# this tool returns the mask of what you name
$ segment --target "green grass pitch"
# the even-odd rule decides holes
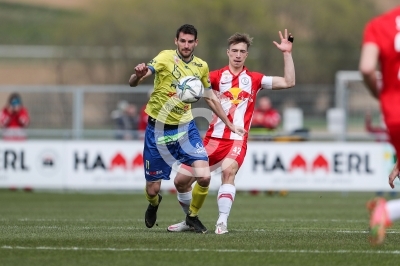
[[[368,242],[368,214],[365,208],[366,201],[375,195],[372,193],[342,193],[290,192],[286,197],[261,195],[253,196],[246,193],[237,193],[229,221],[229,233],[225,235],[214,235],[214,227],[218,214],[215,194],[209,195],[200,213],[201,220],[209,229],[208,234],[182,233],[170,233],[165,230],[168,225],[181,221],[184,217],[175,196],[165,193],[158,214],[158,225],[151,229],[145,227],[143,218],[147,203],[143,194],[116,193],[112,194],[88,193],[13,192],[5,190],[0,190],[0,265],[133,265],[292,265],[397,265],[400,259],[400,222],[389,229],[385,243],[379,247],[371,247]]]

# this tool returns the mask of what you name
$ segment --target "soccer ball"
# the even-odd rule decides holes
[[[178,84],[176,87],[177,95],[180,100],[185,103],[192,103],[196,102],[203,96],[204,88],[202,83],[201,80],[194,76],[185,76],[184,78],[180,79]]]

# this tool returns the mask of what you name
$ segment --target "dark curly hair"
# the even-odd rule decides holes
[[[195,35],[194,36],[196,41],[197,37],[197,30],[193,25],[187,24],[185,24],[183,25],[177,29],[176,35],[176,39],[178,39],[181,32],[185,34]]]

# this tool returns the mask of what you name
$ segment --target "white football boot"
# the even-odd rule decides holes
[[[215,234],[223,234],[228,233],[227,227],[224,223],[220,223],[216,225]]]
[[[172,232],[179,232],[192,231],[195,229],[186,224],[186,221],[182,221],[182,222],[176,224],[170,225],[167,229],[167,231]]]

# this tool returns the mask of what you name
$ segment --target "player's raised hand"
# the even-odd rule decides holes
[[[140,63],[142,64],[138,64],[135,68],[135,73],[137,78],[139,79],[146,75],[148,71],[148,68],[145,63]]]
[[[273,42],[277,48],[283,52],[291,52],[294,38],[290,32],[289,35],[287,29],[285,29],[284,34],[283,36],[281,31],[279,31],[280,40],[281,38],[281,43],[276,43],[278,42],[274,41]]]

